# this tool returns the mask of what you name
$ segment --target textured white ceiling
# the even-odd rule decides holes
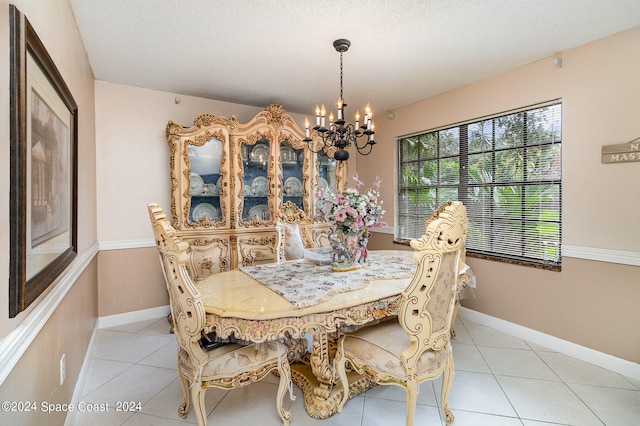
[[[287,111],[311,114],[316,103],[333,106],[339,94],[339,55],[331,45],[336,38],[348,38],[352,47],[344,55],[344,97],[349,106],[348,118],[368,101],[376,113],[382,113],[636,26],[640,25],[640,0],[325,0],[161,0],[70,0],[96,79],[175,93],[264,107],[274,102],[282,104]]]

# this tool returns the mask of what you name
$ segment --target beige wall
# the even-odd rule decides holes
[[[99,288],[98,297],[99,303],[98,316],[102,317],[129,312],[133,312],[156,307],[167,306],[169,301],[164,279],[160,265],[157,248],[151,247],[121,250],[103,250],[98,254],[99,266]]]
[[[563,60],[562,68],[554,66],[551,57],[482,81],[397,109],[393,121],[378,113],[377,133],[379,144],[372,155],[360,159],[358,166],[359,175],[369,182],[381,173],[383,179],[382,194],[387,212],[385,220],[393,226],[396,165],[389,159],[396,158],[396,137],[561,97],[563,105],[563,203],[563,267],[560,273],[467,258],[477,275],[477,299],[463,302],[469,308],[628,360],[640,363],[640,339],[636,339],[640,315],[637,305],[640,300],[640,267],[567,257],[567,253],[581,251],[616,250],[637,261],[640,254],[640,229],[637,225],[637,216],[640,209],[640,163],[601,164],[600,157],[602,145],[626,143],[640,136],[638,113],[640,62],[640,27],[560,54]],[[378,233],[371,240],[372,247],[389,248],[394,246],[391,235]]]
[[[84,261],[89,265],[74,283],[69,281],[70,272],[65,271],[55,285],[68,285],[68,291],[8,376],[0,385],[0,399],[69,402],[95,325],[97,314],[97,263],[91,259],[96,249],[97,241],[95,167],[94,90],[92,73],[75,22],[74,17],[67,0],[11,0],[29,21],[42,41],[69,88],[78,106],[78,152],[79,162],[78,197],[78,259],[71,265],[70,269]],[[9,1],[0,0],[0,63],[0,92],[4,98],[0,105],[0,128],[3,134],[0,138],[0,262],[0,281],[5,287],[0,293],[0,339],[3,346],[9,345],[24,327],[18,326],[33,323],[35,318],[41,315],[42,300],[47,300],[47,295],[43,295],[26,310],[13,319],[8,319],[8,267],[10,253],[9,240],[9,115]],[[6,413],[0,413],[0,424],[59,424],[61,416],[24,416],[8,418]],[[62,387],[59,383],[59,364],[62,353],[66,353],[67,379]],[[2,368],[13,365],[3,357],[0,361]]]

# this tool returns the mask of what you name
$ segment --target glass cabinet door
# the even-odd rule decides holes
[[[256,216],[259,222],[266,222],[271,219],[268,202],[269,188],[268,175],[268,171],[270,156],[270,142],[266,139],[262,139],[251,145],[241,144],[242,161],[244,169],[243,188],[243,198],[242,221],[250,221]]]
[[[282,141],[280,148],[280,156],[282,168],[282,186],[283,202],[290,201],[297,205],[300,209],[304,209],[303,200],[303,174],[304,150],[295,148],[287,141]]]
[[[221,141],[213,137],[201,146],[192,145],[188,146],[188,152],[190,167],[189,185],[191,197],[190,208],[188,218],[189,221],[195,223],[199,222],[207,217],[212,221],[222,221],[222,211],[220,199],[221,191],[221,175],[220,170],[223,146]]]
[[[318,165],[318,188],[329,188],[337,190],[337,161],[332,157],[327,156],[324,151],[320,151],[317,155]]]

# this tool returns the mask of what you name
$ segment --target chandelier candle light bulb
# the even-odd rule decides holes
[[[365,108],[365,120],[367,128],[367,130],[371,130],[372,122],[372,111],[368,103],[367,106]]]

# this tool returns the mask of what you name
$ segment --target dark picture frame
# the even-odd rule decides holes
[[[13,318],[23,311],[57,279],[77,255],[77,120],[78,108],[70,91],[43,44],[27,19],[14,5],[10,5],[9,15],[10,23],[10,250],[9,285],[9,316]]]

